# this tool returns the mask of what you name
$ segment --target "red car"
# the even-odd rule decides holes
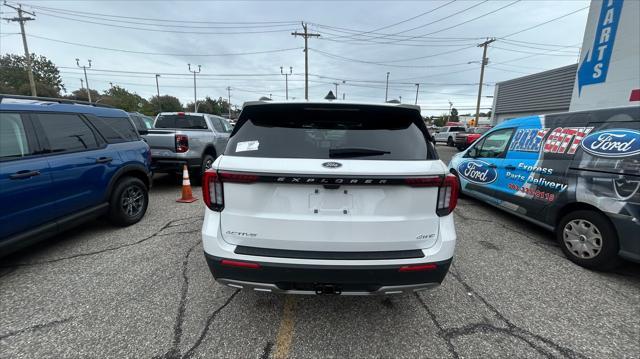
[[[470,128],[465,132],[457,133],[455,139],[455,146],[460,152],[468,147],[479,138],[486,132],[492,128],[487,126],[488,127],[478,127]]]

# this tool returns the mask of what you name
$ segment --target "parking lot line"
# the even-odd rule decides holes
[[[284,303],[283,314],[276,340],[275,359],[283,359],[289,356],[290,349],[294,331],[295,317],[295,297],[291,296],[287,296]]]

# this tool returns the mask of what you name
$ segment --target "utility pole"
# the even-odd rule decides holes
[[[230,90],[231,92],[231,87],[229,86],[227,87],[228,95],[228,117],[230,121],[231,119],[231,103],[230,99],[231,97]]]
[[[387,72],[386,75],[386,82],[385,99],[385,104],[388,100],[388,84],[390,72]]]
[[[338,93],[338,85],[341,83],[336,82],[332,83],[335,85],[335,96],[337,100],[339,98]],[[345,84],[346,82],[346,80],[342,80],[342,84]]]
[[[481,69],[479,85],[477,102],[475,119],[474,126],[478,126],[479,116],[480,104],[481,100],[483,83],[484,69],[488,62],[488,58],[486,57],[488,45],[496,40],[495,38],[491,38],[482,43],[477,45],[479,47],[483,47],[483,55],[481,63]]]
[[[304,39],[305,66],[305,99],[308,100],[308,37],[320,37],[320,34],[314,33],[308,33],[308,28],[306,23],[302,22],[302,28],[303,26],[304,33],[295,32],[291,33],[294,36],[302,36]]]
[[[420,84],[418,83],[414,84],[416,85],[416,93],[415,104],[417,105],[418,98],[419,88]]]
[[[292,74],[292,68],[290,65],[290,71],[291,72],[287,73],[283,71],[283,67],[281,65],[280,70],[281,70],[281,74],[285,76],[285,86],[286,100],[288,100],[288,76]]]
[[[30,21],[35,20],[35,18],[22,16],[25,13],[35,17],[35,13],[26,11],[22,9],[20,4],[16,7],[9,4],[5,0],[4,5],[17,11],[19,16],[11,18],[2,18],[10,22],[19,22],[20,26],[23,44],[27,67],[27,72],[32,96],[37,96],[36,86],[33,74],[30,54],[27,43],[24,24],[26,21]]]
[[[399,96],[399,102],[402,103],[402,96]]]
[[[194,79],[194,112],[198,113],[197,112],[198,105],[197,102],[196,81],[196,74],[201,72],[201,65],[198,65],[198,70],[191,70],[191,68],[190,64],[188,64],[188,68],[191,73],[193,73]]]
[[[79,88],[84,89],[84,80],[81,78],[80,77],[81,87]]]
[[[114,87],[113,82],[109,82],[110,86],[110,88],[113,88]]]
[[[91,68],[91,61],[89,58],[88,62],[88,66],[80,66],[78,57],[76,59],[77,67],[82,68],[84,72],[85,81],[86,85],[86,89],[88,97],[88,102],[91,103],[92,103],[92,101],[90,92],[90,88],[89,84],[86,70],[87,68]]]
[[[160,93],[159,88],[159,82],[158,80],[160,76],[160,74],[155,74],[156,85],[157,91],[157,100],[158,112],[161,112]]]

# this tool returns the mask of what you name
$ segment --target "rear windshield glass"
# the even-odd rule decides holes
[[[249,157],[290,158],[343,159],[351,158],[367,160],[421,160],[430,159],[430,153],[426,139],[426,133],[416,124],[423,119],[414,111],[404,109],[375,107],[371,108],[313,108],[278,106],[268,106],[244,109],[241,119],[226,148],[226,155]]]
[[[172,115],[160,115],[157,120],[155,124],[155,128],[167,128],[190,129],[207,129],[207,127],[204,116],[184,115],[174,114]]]

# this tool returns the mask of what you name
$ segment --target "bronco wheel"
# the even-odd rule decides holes
[[[136,223],[141,220],[145,213],[148,205],[148,191],[146,186],[140,179],[133,177],[124,177],[117,182],[110,199],[109,220],[114,224],[120,226],[127,226]]]
[[[592,269],[609,269],[615,267],[618,261],[617,253],[618,251],[618,239],[615,230],[607,218],[598,212],[586,210],[579,210],[570,213],[561,220],[556,229],[556,234],[561,248],[566,256],[575,263],[581,266]]]

